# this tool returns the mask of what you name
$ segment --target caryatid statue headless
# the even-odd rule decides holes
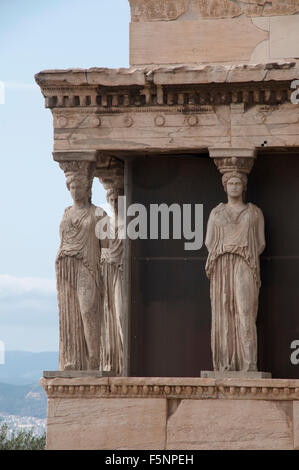
[[[213,209],[209,217],[206,238],[206,244],[209,253],[206,265],[206,272],[210,282],[210,291],[212,315],[211,343],[214,371],[257,371],[257,339],[256,322],[260,282],[260,276],[259,257],[265,248],[264,221],[262,211],[252,203],[245,203],[244,199],[247,183],[247,176],[253,164],[253,158],[228,158],[216,159],[215,163],[222,174],[222,182],[228,199],[227,203],[221,203]]]
[[[96,235],[96,225],[100,218],[96,213],[96,207],[91,202],[91,190],[95,166],[93,162],[60,162],[60,167],[65,171],[66,183],[74,202],[72,206],[66,208],[60,226],[60,237],[61,241],[56,260],[56,271],[59,311],[60,340],[59,351],[59,370],[99,370],[100,360],[100,347],[102,304],[102,280],[100,267],[101,247],[100,241]]]

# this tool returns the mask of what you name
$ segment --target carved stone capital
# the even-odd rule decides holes
[[[256,156],[256,149],[253,148],[239,149],[226,148],[222,149],[210,148],[209,151],[210,157],[213,158],[216,165],[221,174],[235,171],[243,173],[247,175],[251,172]]]
[[[64,171],[66,179],[66,184],[69,190],[70,182],[74,179],[82,181],[87,183],[86,189],[87,193],[87,197],[91,200],[91,190],[96,166],[96,162],[73,160],[75,161],[63,161],[59,162],[60,168]]]
[[[103,185],[106,191],[113,189],[115,189],[118,191],[123,192],[124,188],[124,163],[116,158],[103,155],[102,154],[98,160],[96,172],[96,176]]]
[[[91,151],[84,150],[82,151],[56,151],[52,152],[54,161],[61,162],[75,161],[82,162],[96,162],[97,158],[98,152],[93,150]]]

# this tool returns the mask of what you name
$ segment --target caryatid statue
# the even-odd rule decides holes
[[[60,226],[60,235],[61,241],[56,260],[56,271],[59,311],[60,340],[59,351],[59,370],[99,370],[100,362],[100,340],[101,332],[103,287],[100,267],[101,247],[100,241],[96,235],[96,225],[100,218],[96,213],[96,207],[91,202],[91,190],[95,164],[88,162],[65,162],[59,164],[65,173],[67,186],[74,202],[72,206],[66,208]]]
[[[259,289],[261,284],[260,279],[259,257],[265,248],[264,221],[262,211],[252,203],[246,203],[244,199],[247,183],[247,176],[253,163],[253,159],[231,158],[215,159],[219,170],[223,174],[222,181],[228,199],[227,203],[221,203],[213,209],[209,217],[206,238],[206,244],[209,253],[206,265],[206,272],[210,282],[210,291],[212,315],[211,345],[213,358],[214,371],[257,371],[257,340],[256,321],[258,306]]]
[[[124,244],[123,234],[124,226],[123,216],[118,210],[118,198],[123,196],[123,187],[118,187],[114,185],[107,190],[106,197],[113,213],[109,219],[109,236],[107,248],[103,248],[101,260],[102,274],[104,288],[103,309],[103,323],[101,345],[101,368],[104,372],[109,371],[121,376],[123,369],[123,355],[124,351],[123,340],[123,266]]]

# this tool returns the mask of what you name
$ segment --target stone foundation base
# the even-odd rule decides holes
[[[263,379],[264,378],[271,378],[272,374],[267,372],[251,371],[245,372],[247,371],[201,371],[201,377],[204,378],[214,378],[218,380],[220,379],[229,378],[246,378],[250,379],[257,378]]]
[[[211,378],[146,378],[86,377],[75,378],[44,378],[40,381],[48,396],[47,439],[47,449],[107,449],[120,450],[124,449],[181,450],[224,449],[299,449],[299,380],[255,379],[239,379],[233,378],[218,380]]]

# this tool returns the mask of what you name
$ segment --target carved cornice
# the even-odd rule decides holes
[[[124,109],[139,108],[143,110],[159,107],[177,107],[188,110],[194,107],[214,105],[244,104],[248,106],[262,104],[272,106],[290,101],[292,90],[290,85],[292,81],[299,78],[299,63],[295,61],[282,64],[274,63],[254,65],[203,65],[196,67],[185,66],[153,67],[122,69],[103,69],[55,70],[40,72],[35,78],[41,89],[46,101],[46,107],[58,109],[82,108],[86,109],[95,108],[102,112],[109,110],[120,112]]]
[[[94,397],[105,398],[165,398],[169,399],[173,398],[180,399],[228,399],[275,400],[299,400],[299,380],[257,379],[246,379],[237,381],[228,379],[221,381],[216,381],[212,379],[170,379],[160,380],[154,379],[126,378],[118,379],[114,378],[94,379],[91,378],[89,382],[85,379],[48,379],[42,378],[41,383],[49,398],[90,398]]]

